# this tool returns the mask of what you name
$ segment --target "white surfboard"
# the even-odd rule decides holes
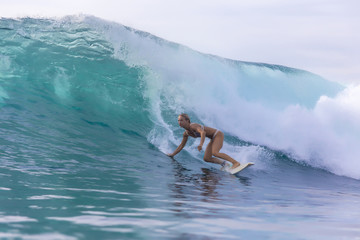
[[[254,163],[250,162],[249,163],[243,164],[240,165],[240,166],[233,169],[229,169],[228,172],[232,174],[235,174],[241,171],[250,166],[254,165]]]

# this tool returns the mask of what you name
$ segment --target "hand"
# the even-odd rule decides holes
[[[169,153],[167,154],[166,155],[172,158],[174,155]]]
[[[202,149],[202,145],[200,145],[197,147],[199,151],[199,153]]]

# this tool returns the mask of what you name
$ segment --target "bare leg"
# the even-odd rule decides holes
[[[204,156],[204,160],[207,162],[209,162],[218,164],[222,164],[223,162],[223,161],[217,158],[212,157],[212,152],[213,152],[212,148],[213,144],[213,140],[212,139],[208,145],[207,145]]]
[[[240,166],[240,163],[228,155],[224,153],[221,153],[219,152],[223,145],[224,135],[221,131],[219,131],[211,142],[212,142],[212,155],[218,158],[220,158],[230,162],[233,164],[232,168],[236,168],[236,167]]]

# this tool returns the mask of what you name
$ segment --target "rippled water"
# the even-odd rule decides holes
[[[85,157],[77,160],[68,158],[58,159],[56,166],[32,166],[28,168],[1,160],[0,191],[0,224],[1,228],[0,238],[46,239],[240,239],[326,239],[357,238],[360,233],[359,213],[360,205],[360,197],[357,181],[332,175],[328,173],[300,166],[279,161],[270,172],[261,171],[254,166],[244,172],[242,176],[233,176],[193,159],[182,157],[177,160],[173,160],[154,150],[147,150],[148,156],[138,163],[133,157],[123,161],[116,159],[100,159]],[[145,157],[144,153],[137,157]]]

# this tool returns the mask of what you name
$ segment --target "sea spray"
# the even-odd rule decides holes
[[[274,65],[236,61],[199,53],[186,47],[165,41],[149,34],[125,27],[118,24],[101,21],[91,18],[86,18],[85,22],[88,22],[98,30],[102,30],[116,50],[115,57],[122,59],[131,66],[143,66],[153,77],[146,76],[145,81],[148,87],[148,97],[153,104],[151,110],[155,117],[156,126],[148,139],[164,151],[170,150],[167,139],[171,140],[175,145],[179,143],[181,135],[177,128],[175,118],[179,112],[190,112],[195,119],[209,125],[214,126],[242,140],[266,146],[272,149],[282,151],[296,161],[328,170],[337,174],[360,178],[360,168],[356,163],[357,150],[355,146],[359,143],[358,124],[356,123],[357,109],[353,101],[357,101],[355,93],[356,88],[346,88],[305,71]],[[245,157],[237,150],[230,153],[240,158]],[[196,155],[193,146],[186,149]],[[350,117],[344,118],[343,111]],[[171,134],[174,130],[178,137]]]

